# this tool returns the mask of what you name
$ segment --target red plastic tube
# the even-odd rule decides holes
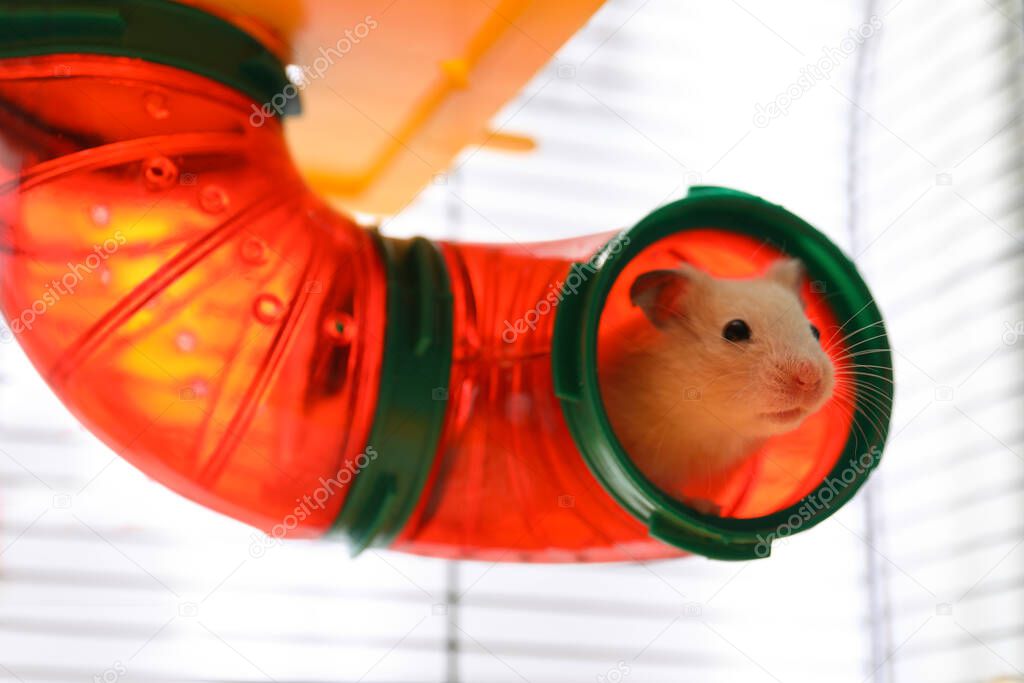
[[[297,502],[337,474],[343,454],[358,455],[366,445],[378,387],[385,316],[383,268],[369,234],[322,204],[302,183],[293,166],[275,119],[258,128],[247,123],[250,101],[230,89],[194,74],[127,58],[63,55],[2,61],[0,68],[0,216],[3,230],[0,299],[10,332],[74,414],[117,452],[151,476],[193,500],[267,531],[287,519],[291,536],[316,536],[329,528],[344,500],[344,487],[321,507],[303,505],[295,521]]]
[[[598,484],[567,427],[553,384],[551,358],[557,306],[537,305],[542,301],[556,302],[558,297],[545,296],[570,275],[573,264],[585,262],[614,235],[596,235],[572,240],[520,246],[442,245],[453,278],[455,339],[450,402],[441,447],[421,504],[392,547],[422,554],[495,560],[601,561],[653,559],[678,554],[673,548],[650,537],[648,527],[629,514]],[[851,413],[837,399],[790,436],[777,439],[732,477],[726,489],[696,493],[716,500],[728,516],[752,519],[783,509],[815,489],[834,466],[851,430]],[[705,229],[663,240],[629,265],[629,273],[676,265],[681,258],[721,276],[754,276],[782,255],[753,239]],[[615,288],[600,322],[602,337],[615,335],[615,328],[637,312],[628,302],[628,283],[635,279],[626,275]],[[810,317],[825,330],[835,331],[838,323],[819,298],[808,292]],[[831,350],[837,362],[845,353],[841,344]]]
[[[329,209],[300,181],[275,119],[252,125],[252,99],[201,75],[132,58],[66,54],[0,60],[0,303],[12,336],[74,414],[123,458],[184,496],[276,536],[313,537],[339,531],[359,547],[372,544],[434,556],[517,561],[647,560],[692,552],[735,558],[760,555],[779,531],[859,448],[883,441],[889,405],[875,399],[878,415],[835,401],[790,436],[774,441],[715,496],[728,518],[709,519],[653,492],[627,464],[615,464],[615,439],[590,426],[595,382],[569,367],[594,349],[597,326],[612,331],[630,312],[621,281],[595,276],[585,283],[595,294],[561,299],[577,264],[592,263],[611,235],[534,245],[405,244],[384,240]],[[753,275],[782,253],[736,226],[691,226],[649,244],[621,268],[626,273],[684,258],[720,275]],[[406,325],[446,352],[423,369],[438,374],[430,394],[403,395],[404,376],[390,364],[403,353],[413,363],[423,348],[397,352],[396,330]],[[853,303],[808,290],[808,315],[825,332],[842,330],[837,313],[853,313]],[[838,260],[816,236],[799,232],[793,244],[812,268]],[[816,511],[792,530],[808,527],[850,498],[867,474],[862,473],[825,509]],[[411,282],[435,268],[437,319]],[[834,268],[850,288],[863,287],[845,260]],[[854,446],[855,417],[877,429]],[[843,343],[833,346],[836,364],[848,363]],[[573,344],[589,318],[594,333]],[[405,305],[422,317],[398,315]]]

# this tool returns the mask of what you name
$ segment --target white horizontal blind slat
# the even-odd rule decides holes
[[[532,566],[447,563],[375,552],[350,562],[335,544],[288,543],[251,557],[251,531],[175,496],[126,465],[79,428],[14,348],[0,346],[0,450],[0,533],[0,660],[24,682],[89,680],[124,665],[123,681],[471,681],[611,681],[627,667],[631,681],[861,681],[869,671],[863,510],[859,500],[813,531],[777,544],[771,561],[737,565],[694,558],[639,566]],[[829,80],[816,83],[782,116],[762,128],[754,124],[755,107],[785,92],[805,68],[862,22],[860,2],[823,3],[746,0],[740,3],[611,0],[495,120],[494,127],[535,138],[539,149],[525,157],[468,149],[444,184],[433,185],[408,209],[385,223],[386,232],[496,241],[545,239],[624,227],[699,182],[736,186],[784,203],[846,246],[845,161],[853,59],[846,60]]]
[[[1024,677],[1024,621],[1021,616],[1024,489],[1024,438],[1020,418],[1024,402],[1024,346],[1017,343],[1024,264],[1024,217],[1021,212],[1022,58],[1021,3],[1008,0],[937,5],[915,0],[880,3],[888,27],[868,74],[872,87],[862,120],[866,141],[859,152],[862,247],[857,255],[887,316],[896,365],[897,399],[887,461],[875,483],[879,504],[875,514],[887,626],[884,669],[876,680],[892,683],[926,680],[943,682],[1013,680]]]

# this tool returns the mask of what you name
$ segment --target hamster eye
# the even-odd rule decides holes
[[[748,341],[751,337],[751,331],[748,325],[744,320],[736,319],[727,323],[724,328],[722,334],[723,338],[731,342]]]
[[[821,336],[820,330],[814,325],[811,323],[810,328],[812,334],[816,340],[820,340]]]

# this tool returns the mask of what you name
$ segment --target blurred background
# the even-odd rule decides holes
[[[725,184],[777,200],[822,229],[857,261],[888,319],[897,371],[897,403],[884,464],[855,502],[818,527],[775,546],[772,559],[735,565],[696,558],[636,565],[535,566],[447,562],[370,550],[354,561],[332,543],[276,542],[172,494],[136,471],[81,429],[44,386],[15,345],[0,345],[0,681],[350,681],[397,682],[844,681],[972,683],[1024,681],[1024,306],[1022,189],[1024,113],[1024,8],[1018,0],[835,0],[826,4],[809,0],[610,0],[493,121],[495,131],[534,138],[538,149],[523,155],[470,148],[411,205],[382,224],[386,233],[491,241],[547,239],[625,227],[697,184]]]

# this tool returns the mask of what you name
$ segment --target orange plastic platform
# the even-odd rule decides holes
[[[454,158],[468,145],[483,144],[516,150],[531,149],[532,142],[509,131],[492,131],[489,122],[602,4],[602,0],[528,0],[417,2],[410,0],[259,0],[242,3],[231,0],[206,0],[192,3],[234,22],[273,48],[281,58],[297,67],[289,71],[304,80],[299,88],[304,114],[287,122],[286,135],[299,167],[314,188],[348,210],[387,215],[401,210],[435,175],[446,172]]]

